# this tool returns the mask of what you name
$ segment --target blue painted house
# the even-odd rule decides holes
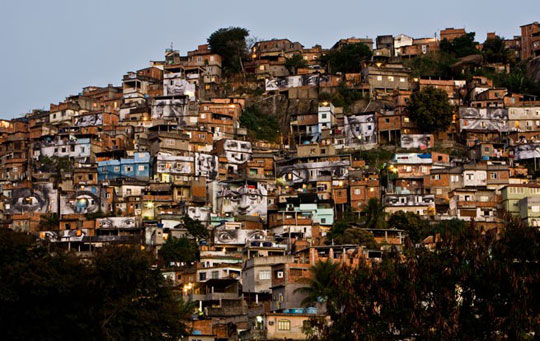
[[[125,158],[103,161],[98,162],[98,180],[100,181],[119,178],[134,178],[144,180],[150,179],[151,175],[151,158],[149,152],[138,152],[140,153],[135,153],[133,158]]]

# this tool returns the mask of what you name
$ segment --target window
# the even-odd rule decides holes
[[[201,113],[201,119],[205,119],[206,118],[206,114],[205,113]]]
[[[324,223],[322,224],[326,223],[326,218],[321,218],[321,223]]]
[[[531,209],[531,211],[536,213],[540,212],[540,206],[532,206]]]
[[[377,81],[382,81],[382,76],[377,76]]]
[[[442,193],[442,189],[441,188],[437,188],[436,190],[436,194],[439,195],[443,194]]]
[[[120,172],[120,167],[119,166],[115,166],[114,168],[114,172]]]
[[[361,190],[357,188],[358,189],[354,189],[354,194],[356,195],[360,195],[361,194]]]
[[[409,118],[408,117],[404,117],[403,119],[405,123],[408,123],[409,122]]]
[[[392,82],[394,81],[394,77],[392,76],[388,76],[388,80]]]
[[[133,167],[131,166],[126,166],[125,169],[126,172],[132,172],[133,171]]]
[[[219,271],[212,271],[212,279],[218,279],[219,277]]]
[[[451,182],[455,183],[459,182],[459,176],[457,175],[451,175]]]
[[[488,196],[481,196],[480,199],[481,202],[487,202],[489,200]]]
[[[284,276],[284,275],[283,271],[279,271],[276,273],[276,277],[279,278],[283,278]]]
[[[289,330],[291,329],[290,325],[290,321],[288,320],[279,320],[278,323],[278,330]]]
[[[166,139],[166,144],[169,145],[174,145],[175,143],[174,139]]]
[[[144,171],[145,170],[145,166],[143,165],[138,165],[138,171]]]
[[[497,179],[497,173],[495,172],[491,172],[490,175],[490,179]]]
[[[257,169],[255,169],[251,168],[249,172],[249,176],[250,175],[256,176],[257,174]]]
[[[199,275],[199,280],[203,281],[206,280],[206,274],[205,272],[201,272]]]
[[[323,115],[322,113],[322,118],[325,119],[327,118],[327,114],[325,112]]]
[[[400,77],[400,82],[405,82],[406,80],[406,78],[404,77]]]
[[[432,179],[435,180],[440,180],[440,174],[434,174],[436,175],[432,175]]]
[[[264,271],[259,271],[259,279],[262,280],[267,280],[271,279],[271,275],[269,270],[262,270]]]

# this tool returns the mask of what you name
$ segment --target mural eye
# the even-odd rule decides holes
[[[252,194],[248,194],[250,195],[248,196],[250,200],[257,200],[259,197],[259,195],[255,193],[250,193]]]
[[[231,235],[228,231],[222,231],[218,233],[218,240],[224,242],[229,242],[233,240],[232,236]]]
[[[263,240],[264,238],[264,233],[263,235],[262,231],[253,231],[248,234],[248,240],[252,241],[255,240]]]
[[[93,193],[89,192],[80,192],[77,196],[75,202],[75,211],[78,213],[92,213],[97,212],[99,208],[98,199]]]

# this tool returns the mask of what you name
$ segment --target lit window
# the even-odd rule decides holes
[[[291,329],[290,325],[290,321],[288,320],[279,320],[278,323],[278,330],[289,330]]]

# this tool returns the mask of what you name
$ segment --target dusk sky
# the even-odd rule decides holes
[[[240,0],[222,1],[182,1],[165,0],[143,1],[96,0],[88,1],[73,0],[25,1],[3,0],[0,4],[0,61],[3,66],[0,78],[0,118],[19,117],[34,108],[48,109],[51,102],[56,103],[90,85],[105,86],[109,83],[121,86],[121,76],[127,72],[146,67],[149,60],[162,60],[164,52],[171,44],[183,54],[203,43],[212,32],[221,27],[238,26],[248,28],[251,34],[259,39],[288,38],[309,47],[317,43],[328,48],[339,39],[353,36],[374,38],[378,35],[403,33],[415,37],[430,37],[447,27],[461,27],[477,33],[477,40],[483,42],[487,32],[493,31],[506,38],[519,34],[521,25],[540,20],[540,0],[507,1],[497,0],[438,1],[428,0],[394,1],[310,1],[278,0],[261,2]]]

